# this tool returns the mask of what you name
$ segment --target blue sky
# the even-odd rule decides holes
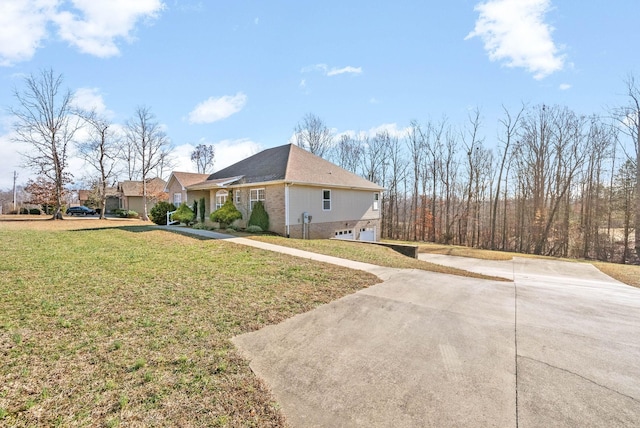
[[[630,73],[640,73],[638,52],[640,4],[637,0],[560,0],[352,1],[297,2],[293,1],[87,0],[1,0],[0,5],[0,107],[16,105],[11,90],[21,87],[24,76],[48,67],[64,75],[65,85],[76,92],[78,104],[96,107],[118,124],[132,116],[137,106],[149,106],[173,142],[178,170],[195,170],[188,157],[195,144],[215,144],[217,170],[262,149],[288,143],[297,124],[307,112],[318,116],[337,133],[386,129],[401,135],[412,119],[421,122],[447,117],[451,124],[465,126],[470,109],[479,108],[483,122],[481,131],[488,146],[493,144],[503,105],[515,111],[522,102],[566,105],[577,112],[605,114],[610,107],[626,103],[623,79]],[[0,189],[10,188],[14,169],[19,173],[18,183],[27,181],[31,174],[21,168],[18,151],[28,149],[11,142],[11,119],[4,108],[0,114]],[[76,160],[71,164],[77,178],[82,178],[82,163]]]

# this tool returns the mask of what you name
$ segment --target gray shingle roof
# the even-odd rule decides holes
[[[237,178],[243,183],[259,183],[277,181],[320,186],[345,187],[373,190],[383,190],[382,187],[344,169],[293,144],[288,144],[268,149],[263,151],[210,175],[206,181],[193,185],[193,188],[207,188],[209,183],[212,187],[219,187],[220,183],[233,178]]]

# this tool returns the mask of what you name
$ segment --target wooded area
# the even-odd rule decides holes
[[[633,118],[626,113],[614,118],[589,117],[578,115],[567,107],[540,105],[512,111],[505,109],[498,131],[497,143],[488,144],[480,137],[481,115],[479,111],[471,112],[467,126],[456,128],[445,120],[411,124],[405,136],[396,136],[381,132],[372,137],[365,135],[341,136],[330,156],[335,163],[385,187],[383,198],[383,238],[444,243],[524,253],[603,260],[625,263],[639,260],[633,251],[634,219],[637,188],[637,147],[634,132],[624,135]]]

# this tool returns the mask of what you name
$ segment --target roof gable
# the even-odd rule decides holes
[[[286,145],[265,150],[238,162],[217,172],[210,175],[206,180],[216,180],[233,177],[244,176],[244,181],[248,183],[283,180],[285,177],[289,155],[290,145]]]
[[[349,187],[382,190],[382,187],[338,166],[295,145],[291,145],[291,148],[285,180],[290,182],[341,187]]]
[[[239,180],[243,183],[260,183],[278,181],[284,181],[296,184],[303,184],[316,186],[346,187],[371,190],[382,190],[382,187],[340,167],[293,144],[289,144],[267,149],[208,176],[206,181],[189,186],[192,190],[199,189],[224,186],[226,184]]]
[[[119,188],[123,195],[123,196],[128,197],[143,196],[143,190],[142,181],[124,181],[119,183]],[[164,192],[165,185],[165,181],[158,177],[150,179],[147,180],[147,190],[148,194],[155,193],[159,193]]]
[[[181,186],[185,188],[190,185],[201,182],[205,180],[209,177],[209,174],[197,173],[185,172],[173,171],[172,175],[178,182]]]

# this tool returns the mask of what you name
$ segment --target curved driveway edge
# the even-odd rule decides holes
[[[386,281],[275,325],[233,338],[233,342],[251,362],[251,369],[269,385],[292,427],[329,427],[352,426],[372,427],[475,426],[515,426],[515,370],[513,284],[478,280],[414,270],[399,271]]]
[[[514,283],[496,282],[414,270],[397,270],[344,260],[226,235],[232,242],[373,272],[385,281],[275,325],[231,339],[249,361],[253,371],[268,384],[292,427],[548,427],[640,427],[640,290],[618,282],[588,264],[514,257],[512,261],[490,261],[447,256],[421,254],[420,259],[490,275],[512,278]]]

